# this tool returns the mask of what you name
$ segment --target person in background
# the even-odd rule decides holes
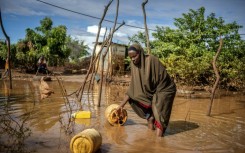
[[[167,72],[165,68],[159,60],[158,58],[152,55],[148,55],[144,54],[143,48],[138,44],[132,44],[128,50],[128,54],[131,60],[131,81],[128,89],[123,100],[117,109],[117,111],[119,114],[127,102],[129,103],[136,114],[140,117],[147,120],[149,129],[154,130],[156,129],[156,136],[163,137],[166,129],[168,125],[171,113],[172,107],[176,92],[176,85]]]
[[[5,63],[5,71],[2,77],[2,79],[5,79],[9,74],[9,61],[7,56]]]
[[[42,55],[39,59],[37,64],[38,68],[36,74],[37,76],[38,74],[39,73],[44,73],[48,74],[47,63],[47,62],[44,56]]]

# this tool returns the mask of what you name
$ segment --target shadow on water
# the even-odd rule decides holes
[[[195,123],[187,121],[170,121],[169,124],[169,129],[171,129],[167,131],[166,136],[177,134],[183,132],[184,132],[198,128],[200,126],[196,123]]]
[[[127,121],[124,125],[126,126],[135,125],[138,123],[134,122],[135,121],[131,119],[127,119]]]
[[[11,103],[12,102],[26,100],[26,97],[28,96],[22,95],[10,95],[7,97],[3,97],[5,96],[0,95],[0,105],[4,103],[5,102],[10,102]]]

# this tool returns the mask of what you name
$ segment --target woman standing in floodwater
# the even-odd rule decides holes
[[[124,99],[118,108],[118,114],[127,102],[128,102],[138,116],[144,119],[147,119],[148,124],[148,128],[154,130],[156,126],[157,136],[161,137],[163,136],[168,125],[171,113],[173,103],[176,92],[176,86],[175,84],[158,58],[152,55],[148,55],[144,54],[143,48],[138,44],[132,44],[128,50],[128,54],[131,60],[131,82]]]

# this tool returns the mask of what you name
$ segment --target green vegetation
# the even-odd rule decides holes
[[[153,39],[150,43],[152,53],[158,57],[166,67],[171,76],[179,83],[186,85],[212,85],[214,81],[215,77],[211,63],[216,52],[219,46],[220,35],[223,40],[223,45],[217,63],[216,63],[221,76],[220,87],[244,87],[245,77],[245,51],[245,42],[238,33],[238,29],[243,28],[235,22],[226,24],[222,17],[217,18],[213,12],[206,17],[204,16],[206,8],[202,7],[197,10],[190,9],[188,13],[183,13],[181,18],[176,18],[174,23],[177,29],[172,29],[168,27],[156,27],[156,31],[152,33]],[[67,36],[66,27],[62,25],[56,27],[52,27],[53,21],[47,17],[40,21],[40,26],[34,29],[26,28],[26,36],[16,44],[11,45],[11,50],[12,62],[15,67],[22,66],[29,69],[34,69],[37,61],[40,56],[43,55],[48,59],[49,65],[56,66],[62,65],[69,60],[69,63],[78,64],[80,58],[88,55],[88,47],[84,41],[73,40],[70,36]],[[146,44],[146,38],[144,32],[139,32],[135,35],[129,37],[129,41],[140,43],[144,45]],[[0,58],[5,59],[7,55],[7,48],[4,42],[0,42]],[[129,62],[127,58],[125,61]]]
[[[66,26],[60,25],[56,27],[52,27],[53,23],[51,19],[47,17],[40,21],[40,26],[34,29],[26,28],[26,34],[25,38],[20,40],[15,44],[11,45],[11,52],[12,62],[15,67],[17,67],[20,65],[24,68],[29,69],[27,70],[32,70],[36,69],[36,65],[38,58],[43,54],[49,62],[49,65],[54,66],[60,66],[64,64],[69,58],[73,61],[77,62],[79,58],[88,55],[88,46],[84,44],[84,41],[80,42],[76,40],[74,40],[69,36],[67,36]],[[7,48],[4,42],[0,42],[0,47],[1,51],[0,56],[4,60],[7,56]]]
[[[168,27],[157,27],[157,31],[153,33],[154,40],[150,42],[152,53],[158,57],[166,67],[168,71],[177,82],[186,85],[212,85],[214,81],[215,77],[211,63],[215,54],[218,51],[220,35],[223,40],[223,44],[220,55],[217,62],[217,66],[221,75],[220,86],[223,87],[240,87],[244,86],[245,78],[245,51],[244,53],[245,45],[245,41],[241,39],[238,30],[243,26],[239,26],[236,22],[226,24],[222,18],[216,18],[214,13],[212,13],[205,18],[204,14],[206,9],[202,7],[196,11],[191,9],[189,13],[184,13],[182,18],[176,18],[174,23],[177,28],[175,30]],[[139,33],[130,38],[130,40],[142,43],[145,38],[141,33]]]

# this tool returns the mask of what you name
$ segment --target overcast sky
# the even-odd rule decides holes
[[[23,39],[25,36],[25,29],[30,28],[34,29],[35,27],[40,26],[40,21],[45,17],[50,17],[53,22],[53,26],[64,25],[67,27],[67,34],[72,36],[74,38],[83,40],[92,48],[93,47],[92,42],[95,42],[95,38],[99,21],[104,11],[105,6],[108,4],[109,0],[32,0],[0,0],[0,4],[2,13],[2,18],[5,30],[9,36],[12,43],[16,43],[19,39]],[[182,17],[182,13],[188,13],[190,9],[196,10],[201,7],[205,7],[205,17],[211,13],[215,13],[216,17],[222,17],[225,21],[225,23],[231,23],[235,21],[244,27],[238,32],[241,34],[245,34],[245,0],[149,0],[146,5],[147,23],[149,29],[156,29],[156,26],[161,26],[175,28],[173,24],[175,18]],[[141,4],[144,0],[120,0],[118,22],[124,22],[128,25],[131,25],[137,27],[124,26],[115,33],[113,42],[117,43],[128,44],[128,37],[129,37],[141,30],[140,27],[144,28],[144,22]],[[108,20],[114,21],[117,1],[114,0],[109,8],[109,9],[105,18]],[[105,32],[105,28],[112,28],[113,23],[104,21],[102,26],[103,26]],[[0,33],[0,39],[5,39],[5,38],[1,30]],[[59,7],[65,8],[66,10],[58,8]],[[52,5],[45,4],[45,2],[49,3]],[[55,7],[51,5],[59,6]]]

